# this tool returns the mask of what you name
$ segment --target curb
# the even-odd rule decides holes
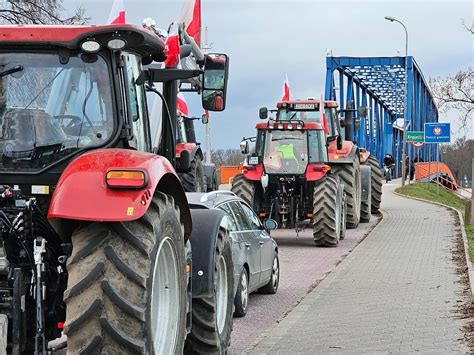
[[[464,251],[467,267],[467,271],[469,283],[470,293],[470,299],[471,303],[474,303],[474,271],[473,266],[468,250],[468,244],[464,221],[462,214],[459,210],[451,206],[446,205],[438,202],[431,201],[416,197],[409,196],[393,191],[394,194],[402,197],[411,199],[423,202],[434,204],[444,207],[456,212],[458,217],[459,223],[461,227],[461,233],[463,241]]]

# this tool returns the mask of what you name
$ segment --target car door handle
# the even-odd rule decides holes
[[[262,245],[265,243],[263,241],[259,241],[259,244]]]
[[[251,246],[251,244],[249,243],[245,243],[245,246],[248,248],[252,247]]]

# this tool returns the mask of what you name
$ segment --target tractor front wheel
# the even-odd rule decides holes
[[[85,223],[72,233],[73,252],[68,261],[68,287],[64,294],[67,307],[64,331],[68,338],[68,354],[127,354],[138,353],[169,354],[182,353],[186,335],[186,296],[185,249],[184,235],[178,208],[170,196],[157,192],[146,214],[138,220],[129,222],[105,223],[94,222]]]
[[[206,186],[204,170],[202,162],[202,159],[197,153],[191,163],[190,171],[186,173],[180,174],[181,179],[185,192],[206,192],[207,190]]]
[[[362,191],[361,182],[361,177],[359,157],[357,155],[351,164],[341,163],[332,165],[332,172],[340,178],[345,187],[347,201],[346,222],[347,229],[357,228],[360,219],[361,209],[361,195]]]
[[[379,165],[379,163],[376,157],[371,154],[366,162],[371,168],[371,213],[374,214],[379,212],[382,196],[383,172]]]
[[[246,180],[243,174],[239,174],[234,177],[232,184],[231,191],[235,193],[239,197],[249,204],[257,213],[259,208],[256,193],[256,183],[253,181]]]
[[[333,247],[338,245],[341,234],[341,221],[343,205],[343,197],[339,179],[335,176],[331,175],[327,175],[315,182],[313,197],[313,232],[314,242],[316,246],[320,246]]]

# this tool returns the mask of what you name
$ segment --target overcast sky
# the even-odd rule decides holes
[[[209,40],[212,44],[212,51],[227,53],[230,57],[230,72],[227,107],[223,113],[212,113],[213,148],[237,148],[241,138],[254,134],[259,106],[273,107],[281,95],[285,72],[289,78],[292,98],[321,97],[327,49],[331,49],[334,56],[396,56],[398,51],[404,56],[405,40],[403,28],[398,24],[384,20],[384,16],[389,15],[404,21],[409,33],[409,55],[413,55],[426,78],[451,74],[473,65],[474,51],[472,37],[461,25],[461,18],[468,24],[473,21],[473,1],[424,1],[420,0],[404,1],[364,1],[348,0],[344,1],[202,0],[202,21],[209,29]],[[144,17],[153,17],[160,28],[165,28],[179,16],[184,0],[125,0],[127,23],[141,24]],[[107,21],[113,0],[64,0],[66,9],[83,5],[93,24],[100,24]],[[198,115],[202,113],[199,96],[187,92],[186,97],[192,114]],[[448,116],[440,114],[440,121],[455,121],[455,112]],[[201,126],[197,133],[204,143],[203,131]],[[474,129],[470,128],[468,136],[474,139]]]

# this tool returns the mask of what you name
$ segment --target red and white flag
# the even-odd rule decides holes
[[[165,50],[167,57],[164,62],[166,68],[175,68],[178,64],[180,60],[180,47],[179,42],[178,27],[176,23],[172,23],[170,28],[168,37],[166,41]]]
[[[108,22],[106,23],[113,24],[124,24],[126,23],[125,16],[125,0],[114,0],[113,3],[112,8],[109,15]]]
[[[179,23],[184,23],[186,32],[192,37],[193,37],[197,45],[200,46],[201,44],[201,0],[185,0],[179,20]]]
[[[189,115],[188,106],[183,94],[180,92],[177,97],[177,108],[178,114],[180,114],[184,116],[189,117]]]
[[[290,99],[290,89],[289,82],[287,74],[284,82],[283,85],[283,95],[281,101],[289,101]]]

